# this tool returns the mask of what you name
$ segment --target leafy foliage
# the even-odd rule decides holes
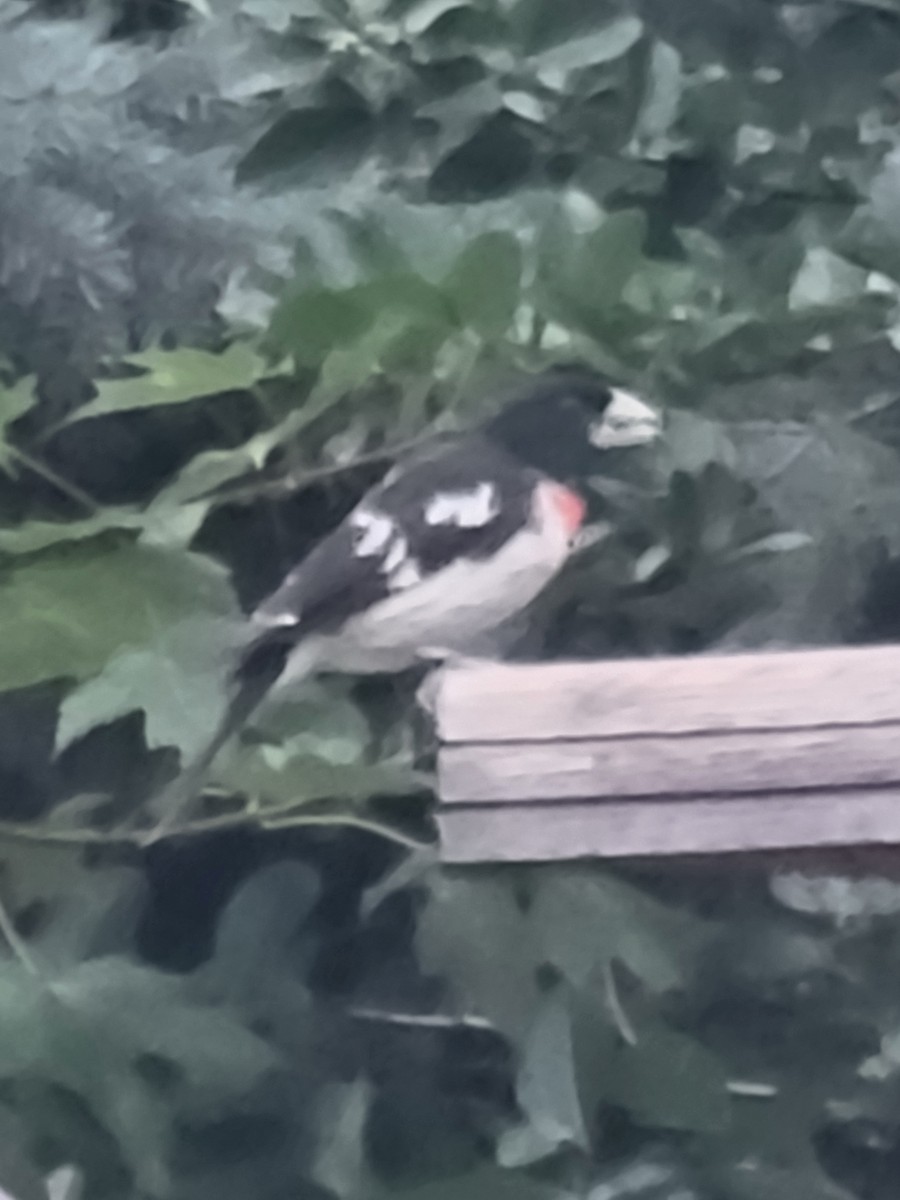
[[[0,920],[11,953],[0,965],[0,1186],[18,1199],[76,1196],[186,1200],[297,1196],[629,1200],[886,1200],[894,1196],[898,1147],[897,886],[890,874],[857,880],[846,861],[801,871],[533,869],[454,877],[429,866],[428,776],[407,685],[316,683],[289,704],[272,705],[221,759],[205,811],[148,848],[162,782],[200,746],[224,708],[229,657],[244,635],[240,616],[412,440],[477,421],[497,400],[499,382],[557,359],[582,358],[665,404],[668,436],[658,454],[580,470],[593,517],[613,523],[533,612],[513,654],[606,656],[886,638],[897,633],[900,259],[897,72],[900,20],[894,3],[577,0],[336,0],[51,4],[0,0],[0,780],[2,786]]]

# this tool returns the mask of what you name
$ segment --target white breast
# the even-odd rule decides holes
[[[531,521],[488,560],[459,559],[443,570],[387,598],[364,613],[349,619],[339,634],[313,637],[300,645],[299,656],[283,678],[308,673],[312,655],[318,669],[362,673],[399,671],[415,664],[423,651],[444,650],[461,655],[472,651],[473,643],[527,606],[559,571],[571,551],[570,539],[549,491],[538,487]]]

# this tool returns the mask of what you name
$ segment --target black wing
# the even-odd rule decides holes
[[[402,463],[365,497],[356,510],[315,548],[256,611],[254,619],[261,625],[263,640],[290,642],[314,632],[334,632],[347,618],[365,610],[396,591],[434,573],[459,558],[487,558],[529,520],[534,488],[540,477],[480,437],[469,437],[450,448],[440,447]],[[454,519],[453,500],[468,494],[479,497],[482,511],[471,512],[469,525]],[[435,501],[450,505],[445,520],[435,520]],[[375,525],[368,530],[359,524],[359,513],[370,514]],[[361,544],[369,532],[370,546]]]

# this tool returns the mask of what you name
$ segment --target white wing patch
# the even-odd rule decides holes
[[[408,555],[408,540],[398,532],[388,547],[380,570],[387,576],[388,587],[391,592],[404,590],[421,582],[422,577],[417,562]]]
[[[285,611],[267,614],[260,622],[268,627],[290,627],[299,625],[300,621],[300,616],[296,613]]]
[[[393,540],[385,555],[381,570],[389,577],[400,568],[406,558],[408,546],[406,538],[399,534]]]
[[[430,525],[454,525],[460,528],[479,528],[485,525],[497,515],[500,509],[499,498],[495,486],[488,482],[482,482],[471,489],[436,494],[426,507],[424,515],[426,523]]]
[[[394,523],[389,517],[375,510],[357,509],[350,517],[351,524],[358,533],[354,541],[353,552],[358,557],[370,557],[382,553],[395,532]]]
[[[422,582],[422,576],[415,559],[407,558],[389,575],[389,586],[392,591],[401,591],[413,587]]]
[[[421,581],[421,574],[417,562],[408,556],[409,547],[407,539],[392,519],[377,510],[359,509],[352,514],[350,520],[356,534],[353,547],[354,555],[361,558],[383,556],[378,569],[386,578],[390,592],[400,591],[413,586]]]

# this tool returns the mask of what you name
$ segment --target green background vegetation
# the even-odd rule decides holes
[[[137,830],[160,784],[216,725],[239,617],[355,500],[399,448],[432,428],[465,428],[487,411],[495,380],[563,358],[591,361],[668,407],[667,445],[584,481],[595,512],[615,511],[616,534],[585,554],[533,617],[528,654],[602,656],[892,639],[900,584],[900,8],[891,0],[418,0],[117,0],[116,4],[0,1],[0,768],[3,921],[12,952],[0,965],[0,1183],[18,1200],[131,1200],[624,1200],[894,1200],[900,1159],[900,888],[889,876],[854,878],[849,857],[799,871],[747,864],[439,872],[430,861],[430,788],[405,689],[332,681],[260,719],[257,738],[224,755],[215,775],[224,799],[175,837],[144,848]]]

